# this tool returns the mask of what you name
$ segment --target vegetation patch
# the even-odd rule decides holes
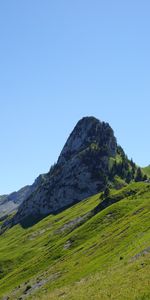
[[[150,292],[149,288],[150,284],[150,229],[149,225],[150,197],[150,184],[143,182],[138,183],[132,183],[119,190],[110,190],[108,195],[103,200],[102,193],[93,196],[67,209],[56,215],[50,215],[33,226],[28,228],[23,228],[19,224],[8,230],[0,236],[0,299],[7,299],[8,296],[10,300],[23,299],[64,299],[68,300],[75,299],[103,299],[125,300],[150,299]],[[98,211],[96,208],[102,205],[104,201],[103,209]],[[90,214],[96,209],[96,213]]]

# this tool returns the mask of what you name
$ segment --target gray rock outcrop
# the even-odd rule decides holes
[[[108,123],[102,122],[93,117],[85,117],[78,122],[68,139],[59,157],[57,162],[44,177],[44,180],[38,183],[36,189],[31,193],[27,199],[25,199],[19,207],[18,211],[13,220],[14,225],[15,224],[26,218],[40,215],[44,216],[51,213],[55,213],[102,190],[105,186],[109,172],[109,161],[110,157],[115,157],[117,150],[117,143],[112,130]]]

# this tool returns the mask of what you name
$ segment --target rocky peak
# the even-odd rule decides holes
[[[35,217],[41,215],[46,215],[50,213],[55,213],[104,189],[106,185],[106,180],[109,175],[109,158],[115,156],[117,152],[117,143],[112,130],[108,123],[102,122],[93,117],[85,117],[78,122],[68,139],[60,155],[56,164],[49,172],[50,173],[44,175],[44,179],[36,181],[37,186],[36,190],[21,204],[17,213],[13,219],[13,225],[27,218]]]
[[[116,139],[115,139],[113,131],[108,123],[102,122],[97,119],[94,117],[84,117],[79,121],[70,135],[59,157],[58,162],[58,163],[62,163],[62,164],[69,160],[74,156],[91,145],[93,144],[97,145],[97,147],[101,148],[107,146],[108,151],[108,155],[114,156],[116,151]]]

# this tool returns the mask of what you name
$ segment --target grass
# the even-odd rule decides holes
[[[57,215],[51,215],[41,221],[32,227],[24,230],[20,225],[15,226],[0,236],[0,300],[4,295],[8,295],[12,300],[17,299],[23,295],[30,299],[40,299],[44,300],[51,299],[97,299],[110,299],[121,300],[126,299],[145,300],[150,299],[150,221],[150,184],[144,183],[133,183],[117,191],[112,190],[109,198],[116,199],[117,202],[104,209],[92,217],[87,214],[100,203],[99,194],[98,194],[75,205]]]
[[[150,164],[149,166],[142,168],[144,174],[146,174],[149,178],[150,176]]]

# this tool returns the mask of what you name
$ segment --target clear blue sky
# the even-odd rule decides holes
[[[125,150],[129,158],[133,158],[137,164],[142,166],[150,164],[150,140],[149,136],[150,124],[150,0],[128,0],[124,1],[108,0],[78,0],[74,1],[66,0],[23,0],[5,0],[0,2],[0,142],[0,194],[7,193],[18,189],[27,184],[31,184],[39,174],[48,171],[51,164],[55,162],[69,134],[78,120],[82,117],[88,115],[93,115],[102,120],[109,122],[113,128],[119,143]]]

